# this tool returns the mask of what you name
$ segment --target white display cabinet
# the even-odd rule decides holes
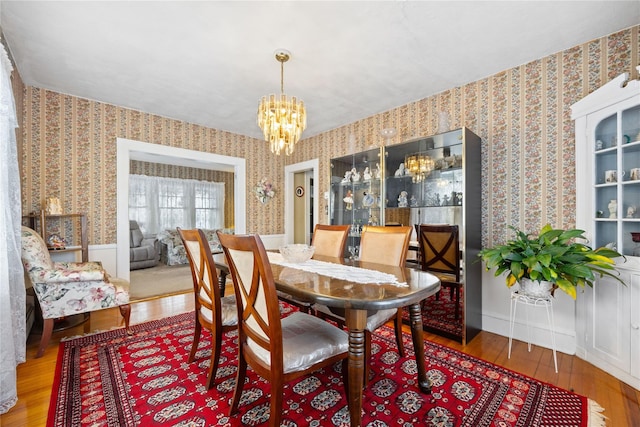
[[[617,260],[617,268],[625,285],[609,278],[597,278],[593,287],[578,295],[577,314],[577,355],[587,360],[636,388],[640,388],[640,251],[640,84],[638,80],[630,81],[626,72],[573,105],[572,114],[576,127],[576,227],[585,230],[589,245],[594,247],[607,246],[614,248],[625,257]]]

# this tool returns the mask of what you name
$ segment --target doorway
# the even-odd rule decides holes
[[[246,171],[246,159],[161,145],[125,139],[117,138],[117,232],[116,265],[117,277],[129,280],[130,276],[129,253],[129,182],[130,160],[138,160],[203,168],[230,171],[234,172],[234,229],[237,234],[244,234],[246,230]]]
[[[319,159],[314,159],[304,162],[285,166],[285,232],[284,243],[310,243],[310,238],[314,227],[319,217],[318,207],[319,193],[318,182],[319,184]]]
[[[297,172],[294,175],[295,196],[294,201],[294,243],[310,244],[314,225],[313,206],[313,179],[312,170]]]

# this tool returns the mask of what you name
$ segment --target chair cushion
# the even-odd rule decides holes
[[[348,336],[346,332],[314,316],[299,312],[296,312],[281,320],[283,340],[283,364],[285,373],[307,369],[316,363],[336,355],[346,352],[348,348]],[[252,340],[248,340],[248,345],[254,352],[266,365],[270,365],[270,353],[256,344]]]
[[[156,258],[156,252],[154,246],[141,246],[139,247],[134,247],[130,248],[130,262],[139,261],[151,260]]]
[[[221,314],[222,326],[230,326],[238,324],[238,319],[236,302],[235,295],[229,295],[221,298]],[[200,313],[209,323],[213,323],[213,315],[212,311],[204,307],[201,306]],[[202,299],[209,300],[205,292],[203,290],[201,297]]]
[[[106,272],[103,268],[101,262],[58,262],[54,263],[53,268],[48,270],[27,270],[33,283],[45,282],[49,284],[89,281],[106,281]]]
[[[371,332],[375,331],[378,328],[397,315],[397,309],[392,309],[380,310],[368,313],[366,329]],[[344,316],[337,313],[338,311],[343,312],[343,310],[333,310],[328,306],[320,304],[314,304],[313,309],[329,316],[340,320],[344,322],[345,320]]]
[[[142,234],[141,230],[137,229],[135,229],[130,231],[130,246],[131,248],[135,248],[140,247],[141,243],[144,238],[143,234]]]

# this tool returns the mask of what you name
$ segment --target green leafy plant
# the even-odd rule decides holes
[[[624,284],[615,271],[615,263],[614,258],[623,256],[615,250],[605,247],[594,249],[575,240],[581,239],[585,240],[584,231],[577,229],[554,229],[548,224],[542,228],[537,236],[527,234],[510,225],[510,228],[516,232],[516,238],[498,246],[481,250],[478,256],[485,262],[487,271],[496,268],[495,277],[507,272],[506,281],[507,286],[511,287],[522,278],[528,278],[536,282],[547,281],[553,283],[552,294],[557,287],[575,299],[577,286],[583,287],[587,284],[592,287],[596,277],[610,276]]]

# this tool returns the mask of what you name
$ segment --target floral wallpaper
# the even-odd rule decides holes
[[[483,242],[485,246],[512,237],[507,225],[514,225],[526,231],[535,231],[547,223],[560,227],[575,226],[575,189],[574,124],[570,117],[570,106],[621,73],[628,72],[633,80],[639,78],[635,66],[640,65],[639,25],[491,76],[350,124],[304,140],[287,163],[295,163],[314,158],[320,158],[321,193],[329,189],[329,159],[366,149],[386,142],[380,134],[381,129],[394,127],[398,134],[388,141],[390,146],[411,139],[436,133],[439,111],[448,112],[451,129],[466,127],[482,138],[482,172],[483,204],[482,208]],[[326,222],[325,200],[321,199],[322,222]]]
[[[283,166],[316,158],[320,160],[320,193],[329,189],[329,159],[385,143],[380,129],[394,127],[399,132],[387,143],[397,144],[411,138],[434,134],[440,111],[448,112],[452,129],[465,126],[482,138],[483,240],[486,245],[509,237],[507,226],[512,224],[530,231],[548,222],[555,226],[569,227],[575,224],[574,124],[570,117],[570,105],[623,72],[629,72],[632,78],[639,78],[634,67],[640,63],[639,25],[470,83],[299,141],[291,157],[271,155],[266,142],[163,117],[32,87],[24,87],[22,129],[23,147],[23,209],[24,213],[39,209],[45,197],[60,197],[65,211],[88,213],[90,244],[115,243],[116,201],[115,141],[117,137],[247,158],[247,231],[265,234],[284,233],[284,196],[280,190],[269,204],[261,204],[253,194],[253,186],[267,175],[277,190],[284,186]],[[321,198],[320,221],[326,223],[325,200]]]

